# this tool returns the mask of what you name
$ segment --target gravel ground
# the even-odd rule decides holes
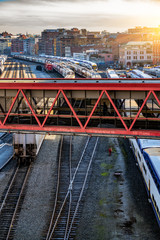
[[[93,162],[89,184],[84,203],[82,215],[79,226],[77,230],[76,240],[152,240],[159,240],[160,231],[151,207],[148,201],[146,192],[141,174],[137,167],[127,140],[112,138],[104,138],[100,137],[99,141]],[[48,221],[50,211],[51,201],[53,204],[53,194],[55,183],[55,175],[57,163],[57,156],[60,136],[47,136],[42,146],[38,156],[34,164],[28,180],[28,185],[17,227],[14,240],[38,240],[42,239],[43,232]],[[13,171],[13,167],[15,163],[12,160],[0,173],[0,194],[2,194]],[[79,157],[88,137],[76,136],[73,139],[72,151],[73,150],[72,160],[74,165],[74,160]],[[114,150],[109,157],[108,151],[109,146]],[[119,173],[119,176],[115,176],[115,173]]]
[[[9,181],[14,171],[14,169],[16,165],[16,160],[12,160],[1,170],[0,171],[0,195],[1,197],[3,193],[7,187]]]
[[[96,152],[92,168],[92,174],[90,180],[89,186],[85,200],[82,216],[77,232],[76,239],[79,240],[121,240],[119,239],[128,240],[158,240],[160,235],[160,231],[152,210],[151,206],[148,201],[142,177],[138,168],[137,167],[127,141],[111,138],[100,138],[98,146],[98,151]],[[110,157],[108,153],[108,148],[112,146],[113,151]],[[119,173],[119,176],[115,176],[115,173]],[[124,150],[126,149],[128,153]]]
[[[34,65],[30,65],[30,68],[33,74],[35,74],[36,78],[50,78],[50,76],[47,72],[43,71],[40,71],[36,70],[36,66],[38,65],[38,63]]]
[[[55,175],[57,163],[57,155],[60,137],[60,136],[51,135],[51,136],[47,135],[36,160],[34,164],[29,178],[28,185],[26,193],[21,212],[20,213],[18,224],[15,235],[15,240],[38,240],[42,239],[42,234],[48,221],[48,215],[50,208],[51,198],[53,197],[51,189],[53,189],[55,184]]]

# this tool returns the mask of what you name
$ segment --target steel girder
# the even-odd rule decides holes
[[[89,134],[107,135],[124,136],[129,137],[134,136],[139,137],[160,137],[159,119],[160,103],[159,97],[160,93],[160,84],[154,83],[138,83],[134,84],[130,83],[89,83],[44,83],[25,83],[0,83],[0,95],[2,99],[7,97],[5,95],[7,90],[16,90],[9,103],[8,109],[5,104],[1,104],[0,111],[1,116],[0,125],[0,131],[7,131],[40,132],[56,133]],[[136,93],[139,92],[145,92],[145,97],[143,98],[143,102],[136,112],[135,116],[122,116],[123,108],[119,109],[116,104],[113,94],[111,98],[111,92],[121,92],[119,91]],[[92,105],[92,108],[88,114],[78,114],[72,104],[72,99],[68,97],[68,92],[72,93],[77,91],[98,91],[99,95]],[[36,110],[37,106],[36,101],[33,102],[32,94],[38,90],[45,91],[49,91],[50,95],[49,99],[53,99],[48,108],[46,105],[46,100],[41,101],[45,104],[41,108],[40,115]],[[143,114],[143,109],[148,100],[152,96],[158,107],[157,114],[154,118],[148,117],[143,117],[139,118],[140,114]],[[96,115],[101,112],[96,112],[97,108],[101,108],[100,102],[105,98],[111,106],[113,114],[111,115]],[[104,124],[95,126],[90,123],[93,119],[98,120],[114,120],[119,121],[120,127],[108,126]],[[76,120],[76,124],[71,126],[67,124],[62,125],[53,123],[52,124],[48,121],[51,117],[54,118],[72,119]],[[151,129],[153,128],[147,129],[142,126],[139,128],[135,128],[135,125],[138,120],[145,122],[152,122],[157,123],[157,128]],[[56,106],[60,96],[65,102],[70,113],[67,112],[59,114],[61,107]],[[29,124],[22,121],[15,121],[13,120],[18,117],[20,119],[31,118],[32,120]],[[27,104],[28,111],[24,113],[22,105],[22,97],[24,100],[26,106]],[[56,95],[52,98],[52,91],[56,91]],[[54,110],[55,108],[59,110]]]

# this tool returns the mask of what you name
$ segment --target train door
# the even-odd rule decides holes
[[[135,148],[135,154],[137,161],[138,159],[137,152],[137,148]]]

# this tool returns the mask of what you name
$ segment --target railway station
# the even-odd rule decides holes
[[[113,231],[117,230],[119,234],[123,235],[124,231],[134,231],[134,225],[141,236],[141,231],[138,226],[141,222],[141,218],[129,195],[127,204],[125,193],[131,194],[128,185],[134,186],[132,180],[136,178],[137,170],[133,153],[135,154],[140,170],[146,183],[148,198],[156,214],[153,218],[157,224],[154,228],[157,234],[159,227],[160,208],[159,203],[159,177],[156,171],[158,165],[157,160],[154,156],[158,156],[160,145],[159,141],[160,135],[159,116],[160,112],[160,79],[143,76],[136,77],[138,72],[130,72],[130,78],[116,77],[115,72],[107,70],[105,74],[114,74],[104,78],[94,70],[83,70],[84,66],[76,68],[76,63],[69,63],[75,65],[75,69],[82,69],[83,79],[73,67],[74,75],[62,64],[56,61],[38,62],[44,61],[43,57],[36,59],[26,59],[15,56],[15,59],[8,59],[0,78],[0,129],[2,133],[0,147],[10,148],[10,157],[6,156],[6,166],[1,165],[1,171],[7,167],[11,181],[3,186],[0,192],[2,196],[0,212],[0,224],[4,226],[0,232],[0,239],[12,239],[17,240],[22,238],[25,232],[24,223],[36,216],[40,219],[39,228],[36,234],[37,239],[73,239],[77,237],[84,240],[88,233],[84,230],[84,222],[88,222],[88,229],[94,230],[84,211],[94,218],[93,224],[96,229],[101,227],[95,221],[100,221],[102,225],[110,226],[106,213],[114,223]],[[95,191],[99,192],[98,203],[95,207],[97,213],[96,218],[87,201],[94,205],[96,200]],[[27,233],[28,240],[33,234],[36,226],[34,222]],[[34,193],[41,203],[35,202],[34,208],[30,208]],[[137,178],[140,186],[144,188],[142,178]],[[112,190],[116,197],[113,203],[110,194]],[[105,213],[99,212],[99,205],[105,209]],[[144,203],[148,204],[144,189]],[[146,219],[145,226],[149,226],[150,219]],[[2,176],[0,183],[7,180]],[[132,213],[128,210],[134,205]],[[95,175],[100,182],[95,182]],[[39,211],[41,204],[45,207]],[[94,189],[90,181],[94,181]],[[6,218],[6,208],[9,213]],[[126,161],[130,169],[126,168]],[[138,184],[134,189],[138,191]],[[108,200],[104,199],[107,193]],[[132,163],[127,160],[132,158]],[[103,181],[102,187],[98,186]],[[154,146],[153,150],[147,150]],[[122,145],[125,150],[121,151]],[[137,198],[141,196],[136,193]],[[93,74],[90,78],[88,74]]]

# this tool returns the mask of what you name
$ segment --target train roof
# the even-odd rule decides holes
[[[145,149],[145,151],[148,155],[151,162],[160,180],[160,147],[157,148],[155,147],[152,148],[149,148]]]
[[[4,136],[6,134],[4,132],[0,132],[0,138]]]
[[[142,149],[153,148],[160,148],[160,140],[148,139],[138,139],[138,143],[140,144],[140,148]]]
[[[153,77],[149,75],[140,70],[136,69],[135,71],[135,69],[131,71],[139,76],[137,77],[144,78],[151,78]]]

